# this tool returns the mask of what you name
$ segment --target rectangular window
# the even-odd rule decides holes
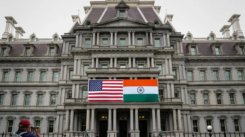
[[[70,81],[72,79],[73,75],[73,70],[70,70],[69,75]]]
[[[209,97],[207,93],[206,92],[203,96],[204,100],[204,104],[209,104]]]
[[[54,72],[53,75],[53,81],[56,82],[58,81],[58,72]]]
[[[193,120],[193,130],[194,132],[198,132],[198,121],[197,120]]]
[[[174,46],[172,45],[171,44],[170,49],[174,49]]]
[[[13,126],[13,120],[8,120],[8,125],[7,132],[10,133],[12,132]]]
[[[221,119],[223,120],[220,120],[221,131],[224,132],[226,131],[225,126],[225,120]]]
[[[37,126],[40,127],[40,120],[35,120],[34,126],[37,127]]]
[[[15,81],[19,82],[20,80],[21,82],[21,72],[16,72],[16,77]]]
[[[33,81],[33,72],[31,71],[29,72],[28,73],[28,80],[29,82]]]
[[[230,93],[230,102],[231,104],[235,104],[234,93]]]
[[[71,46],[71,50],[74,50],[75,48],[75,46]]]
[[[188,79],[188,81],[193,81],[192,71],[188,71],[187,73]]]
[[[6,81],[4,82],[8,81],[8,72],[4,72],[3,81]]]
[[[207,121],[206,119],[207,126],[212,126],[211,120],[209,118]]]
[[[40,94],[38,96],[38,103],[37,101],[38,105],[38,106],[42,106],[43,104],[43,96],[44,95]]]
[[[158,69],[160,72],[159,76],[160,75],[162,75],[162,65],[156,65]]]
[[[125,46],[125,38],[120,38],[120,44],[121,46]]]
[[[126,66],[124,65],[120,65],[120,68],[126,68]]]
[[[142,46],[143,44],[143,39],[141,38],[137,38],[137,45]]]
[[[200,79],[201,81],[205,81],[205,71],[201,71],[200,74]]]
[[[195,94],[190,94],[191,105],[192,104],[196,104],[195,101]]]
[[[221,99],[221,94],[219,93],[216,94],[217,100],[217,104],[222,104]]]
[[[216,55],[220,55],[220,48],[219,47],[215,47],[215,51]]]
[[[51,47],[50,50],[50,56],[54,56],[55,54],[55,48]]]
[[[91,46],[91,40],[89,39],[85,39],[86,48],[90,48]]]
[[[238,132],[240,131],[239,120],[238,119],[234,119],[234,121],[235,131]]]
[[[156,39],[155,40],[155,47],[160,47],[160,39],[158,38]]]
[[[226,71],[225,72],[226,80],[231,80],[230,73],[230,71],[228,70]]]
[[[144,68],[144,65],[140,64],[139,63],[138,68]]]
[[[191,55],[196,55],[196,48],[195,47],[191,47]]]
[[[49,121],[49,124],[48,133],[53,133],[53,131],[54,121]]]
[[[11,105],[15,106],[17,103],[17,96],[18,95],[14,94],[12,96],[12,101]]]
[[[72,93],[68,92],[70,93],[67,93],[67,98],[72,98]]]
[[[0,105],[3,105],[4,95],[5,94],[0,94]]]
[[[239,47],[240,51],[240,54],[243,55],[244,55],[244,47],[242,46]]]
[[[103,38],[102,41],[102,45],[104,46],[108,46],[108,39],[107,38]]]
[[[87,76],[86,70],[87,71],[89,67],[90,66],[86,65],[84,67],[84,76]]]
[[[30,48],[26,48],[26,56],[30,56],[30,52],[31,52]]]
[[[244,103],[245,105],[245,93],[243,93],[243,97]]]
[[[238,78],[239,80],[243,80],[243,71],[242,70],[238,70]]]
[[[164,115],[162,115],[161,118],[161,129],[162,131],[166,131],[166,120]]]
[[[102,68],[108,68],[108,66],[106,65],[102,65]]]
[[[216,81],[218,80],[218,72],[217,71],[213,71],[213,80]]]
[[[50,102],[51,106],[55,106],[56,104],[56,95],[53,94],[53,96],[52,94],[50,99],[52,100],[50,100],[51,104]]]
[[[173,70],[172,72],[175,79],[177,78],[176,70]]]
[[[125,17],[125,11],[120,11],[119,16],[121,17]]]
[[[41,82],[45,82],[46,80],[46,72],[41,72]]]
[[[6,56],[7,49],[6,48],[2,48],[2,56]]]
[[[26,94],[25,97],[25,106],[29,106],[30,104],[30,94]]]

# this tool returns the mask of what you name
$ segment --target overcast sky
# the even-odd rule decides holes
[[[4,31],[6,22],[4,16],[13,16],[18,23],[16,26],[20,26],[27,32],[24,34],[24,38],[28,38],[32,33],[36,34],[38,38],[51,38],[53,34],[57,32],[59,35],[63,35],[64,33],[68,32],[71,27],[73,23],[72,20],[71,15],[77,15],[79,10],[81,20],[85,17],[83,6],[90,6],[89,0],[0,0],[0,30],[1,36]],[[164,19],[166,12],[166,8],[168,14],[174,14],[173,23],[178,32],[182,32],[182,34],[186,34],[189,30],[193,35],[195,37],[207,37],[212,30],[218,37],[222,37],[222,34],[219,32],[223,25],[229,25],[228,20],[233,14],[242,14],[240,18],[240,24],[243,31],[245,31],[245,0],[155,0],[155,5],[162,7],[160,14],[161,18]],[[103,0],[96,0],[99,1]],[[231,31],[232,34],[232,28]]]

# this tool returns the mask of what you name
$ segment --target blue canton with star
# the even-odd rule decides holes
[[[102,91],[102,80],[90,80],[89,83],[89,91]]]

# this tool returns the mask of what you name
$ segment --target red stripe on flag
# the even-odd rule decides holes
[[[102,88],[123,88],[123,86],[102,86]]]
[[[111,95],[123,95],[123,93],[90,93],[87,95],[104,95],[102,94],[108,95],[106,94]]]
[[[103,83],[103,85],[123,85],[123,83]]]

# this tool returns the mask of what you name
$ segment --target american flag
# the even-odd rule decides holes
[[[88,98],[88,102],[123,102],[123,80],[89,80],[89,87]]]

